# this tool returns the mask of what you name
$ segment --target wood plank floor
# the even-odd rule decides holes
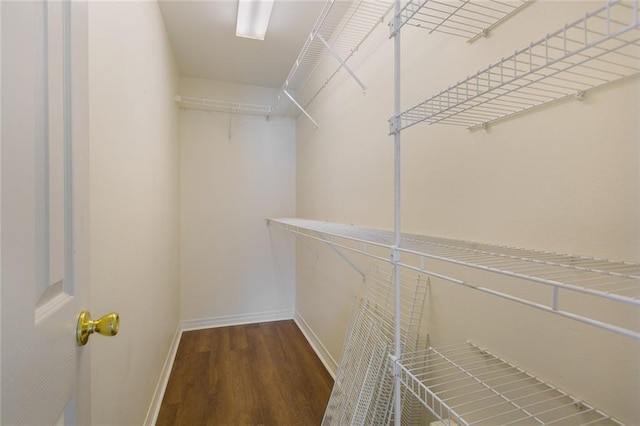
[[[192,331],[183,333],[157,421],[157,426],[176,425],[320,425],[334,382],[294,322],[290,320]]]

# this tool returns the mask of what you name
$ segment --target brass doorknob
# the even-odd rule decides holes
[[[114,336],[118,333],[119,327],[119,314],[114,312],[107,314],[96,320],[92,320],[91,316],[89,311],[82,311],[78,318],[76,333],[76,338],[79,346],[83,346],[87,344],[90,335],[95,332],[105,336]]]

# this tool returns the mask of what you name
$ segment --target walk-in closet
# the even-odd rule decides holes
[[[316,424],[333,383],[321,424],[327,426],[358,425],[640,425],[640,5],[638,0],[164,0],[123,2],[1,2],[2,28],[2,423],[160,424],[242,422]],[[118,311],[120,324],[111,338],[92,336],[89,345],[66,348],[64,374],[51,337],[75,333],[77,316],[61,314],[79,304],[96,315]],[[266,33],[246,35],[237,18],[248,4],[268,8]],[[247,415],[237,412],[231,400],[246,397]],[[90,330],[105,335],[94,321]]]

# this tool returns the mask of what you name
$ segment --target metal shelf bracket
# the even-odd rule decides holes
[[[389,119],[389,126],[390,130],[389,131],[389,135],[394,135],[398,133],[400,129],[400,117],[398,116],[393,116],[393,117]]]
[[[315,126],[317,128],[319,128],[319,124],[315,121],[305,109],[295,100],[293,96],[289,94],[287,90],[283,90],[283,92],[294,104]]]
[[[316,259],[319,259],[319,253],[310,245],[303,240],[299,235],[295,234],[294,234],[297,241],[298,241],[305,247],[314,254]]]
[[[366,95],[366,88],[362,82],[353,71],[339,55],[335,51],[318,32],[315,36],[320,40],[327,50],[336,60],[340,65],[340,67],[345,69],[362,89]]]
[[[328,241],[324,241],[327,246],[333,251],[345,262],[361,276],[363,280],[364,280],[366,276],[364,272],[359,268],[342,252]],[[316,232],[317,236],[324,239],[321,233]]]

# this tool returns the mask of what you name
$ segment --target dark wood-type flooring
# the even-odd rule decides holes
[[[320,425],[333,385],[332,379],[294,322],[290,320],[192,331],[183,333],[156,425]]]

